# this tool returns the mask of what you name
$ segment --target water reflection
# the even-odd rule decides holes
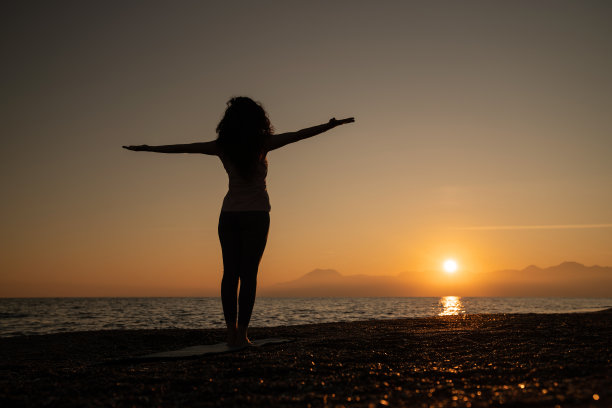
[[[200,298],[0,298],[0,338],[12,336],[56,333],[61,332],[118,329],[192,329],[225,328],[220,297]],[[612,297],[604,298],[494,298],[472,297],[336,298],[270,298],[262,297],[257,300],[251,321],[252,327],[272,327],[282,325],[295,325],[377,319],[423,317],[454,314],[458,315],[478,313],[566,313],[602,310],[612,306]]]
[[[460,297],[456,296],[446,296],[441,298],[440,297],[439,305],[441,309],[440,313],[438,313],[438,316],[445,316],[458,315],[466,312],[465,311],[463,305],[461,302]]]

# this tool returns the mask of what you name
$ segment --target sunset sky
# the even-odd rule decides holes
[[[555,265],[569,260],[587,264],[612,266],[612,3],[604,1],[308,1],[247,2],[167,1],[89,1],[15,2],[2,8],[1,173],[0,296],[87,296],[216,295],[223,270],[216,226],[228,179],[217,157],[157,154],[122,150],[121,145],[186,143],[214,139],[216,126],[230,97],[245,94],[263,103],[278,133],[324,123],[334,117],[354,116],[357,122],[270,153],[268,184],[272,207],[270,236],[259,274],[259,285],[292,280],[316,268],[332,268],[346,274],[392,275],[409,272],[441,271],[444,260],[454,258],[459,265],[453,279],[461,279],[461,273]]]

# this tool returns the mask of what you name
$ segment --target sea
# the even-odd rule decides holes
[[[152,297],[147,298],[0,298],[0,337],[47,334],[80,331],[150,329],[166,329],[171,328],[192,329],[225,328],[220,297]],[[441,297],[317,298],[257,298],[251,321],[251,327],[267,327],[332,322],[340,322],[485,313],[570,313],[602,310],[612,307],[612,298],[529,298],[507,297],[468,297],[447,296]]]

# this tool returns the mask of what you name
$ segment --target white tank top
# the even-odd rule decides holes
[[[222,155],[219,156],[229,177],[228,191],[223,201],[222,211],[265,211],[269,212],[271,208],[269,198],[266,187],[266,180],[268,165],[266,158],[256,165],[255,172],[249,180],[242,177],[234,165],[226,158]]]

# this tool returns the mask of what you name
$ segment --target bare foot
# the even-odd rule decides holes
[[[252,344],[250,340],[248,339],[247,334],[247,327],[242,326],[238,325],[236,332],[236,338],[235,336],[234,346],[239,347],[243,347]]]
[[[243,347],[251,345],[253,343],[246,337],[244,338],[238,339],[231,345],[229,346],[238,347]]]

